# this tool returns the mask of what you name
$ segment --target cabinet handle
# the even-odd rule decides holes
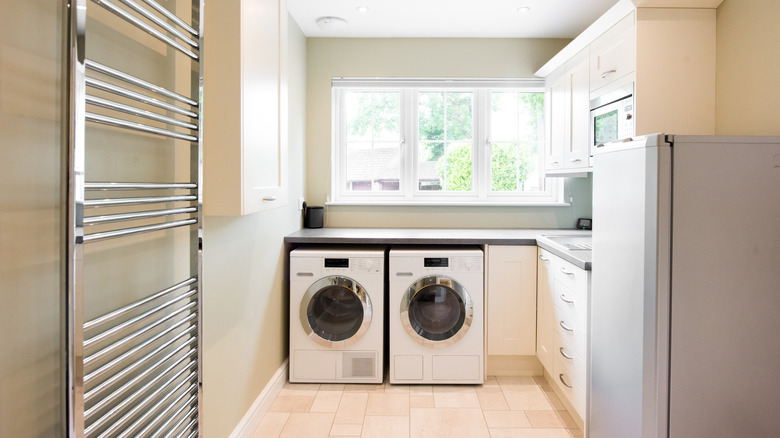
[[[574,304],[574,302],[573,300],[569,300],[566,298],[564,294],[560,294],[560,296],[561,300],[568,304]]]
[[[561,268],[561,272],[569,276],[573,277],[576,275],[572,272],[568,272],[570,271],[565,270],[565,268]]]
[[[564,375],[563,374],[559,374],[559,379],[563,385],[569,388],[573,388],[573,386],[567,383],[564,379]]]
[[[570,162],[575,163],[581,162],[582,160],[578,158],[574,158],[576,159],[571,159]]]
[[[550,259],[545,257],[541,255],[539,255],[539,259],[545,262],[549,261]]]
[[[562,346],[561,348],[560,346],[559,350],[561,355],[565,358],[571,360],[573,359],[573,357],[566,354]]]
[[[617,72],[616,71],[615,69],[611,69],[613,70],[609,70],[602,73],[601,76],[602,79],[606,79],[606,77]]]
[[[267,196],[262,198],[263,201],[267,201],[269,202],[276,201],[277,199],[277,197],[275,196]]]
[[[605,146],[604,142],[596,145],[597,148],[601,148]]]
[[[569,327],[564,324],[564,321],[560,321],[559,324],[564,330],[571,332],[573,332],[573,329]]]
[[[554,161],[549,164],[553,164],[556,165],[560,163],[558,161]]]
[[[413,276],[413,273],[411,272],[398,272],[397,271],[396,276],[403,277],[409,277]]]

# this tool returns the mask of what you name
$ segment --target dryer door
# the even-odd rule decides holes
[[[473,306],[471,298],[461,284],[446,276],[427,276],[418,280],[409,287],[401,301],[401,321],[406,331],[412,339],[425,346],[433,348],[442,348],[452,345],[462,338],[470,328],[473,317]]]
[[[309,287],[300,304],[300,318],[302,326],[310,339],[319,344],[327,347],[336,349],[348,347],[358,341],[366,332],[371,322],[372,316],[371,300],[362,286],[351,278],[340,276],[330,276],[319,279]]]

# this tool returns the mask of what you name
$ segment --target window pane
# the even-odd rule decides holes
[[[473,120],[473,92],[420,92],[418,96],[418,148],[419,152],[418,171],[418,189],[425,191],[472,191],[472,142]]]
[[[401,145],[400,112],[400,92],[349,91],[344,93],[344,101],[346,117],[346,164],[345,168],[347,192],[364,191],[398,191],[400,187],[400,149]]]
[[[491,192],[536,192],[545,190],[540,151],[543,150],[544,108],[544,100],[543,93],[516,92],[493,92],[491,96],[491,118],[489,139],[491,139]]]

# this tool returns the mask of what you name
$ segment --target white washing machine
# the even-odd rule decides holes
[[[379,383],[383,382],[384,318],[384,249],[296,249],[290,253],[290,382],[326,383],[330,382]]]
[[[392,249],[389,256],[389,328],[390,382],[402,384],[467,384],[484,383],[483,275],[483,252],[478,249],[462,249],[400,250]]]

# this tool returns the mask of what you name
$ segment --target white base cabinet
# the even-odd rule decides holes
[[[538,285],[537,357],[551,377],[558,393],[563,395],[581,418],[585,418],[585,396],[587,356],[588,298],[590,291],[590,272],[583,270],[539,247],[538,252],[537,281]]]
[[[536,297],[537,277],[536,246],[489,245],[487,249],[487,278],[486,282],[487,298],[487,354],[505,356],[534,356],[536,348]]]

